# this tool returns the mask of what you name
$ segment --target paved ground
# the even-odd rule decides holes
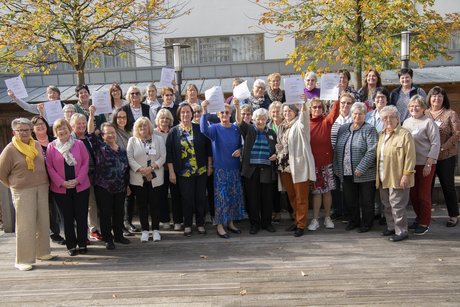
[[[139,235],[134,238],[132,244],[109,251],[99,242],[95,242],[84,256],[68,257],[64,247],[52,243],[53,253],[59,256],[58,260],[50,262],[38,262],[33,271],[21,272],[14,268],[15,239],[13,234],[0,234],[0,305],[5,306],[112,306],[116,305],[145,306],[301,306],[323,305],[410,306],[460,306],[460,227],[446,228],[445,209],[437,208],[434,213],[433,223],[429,233],[422,237],[411,236],[409,240],[393,244],[379,234],[384,226],[377,226],[373,231],[363,234],[344,231],[345,225],[339,222],[334,230],[319,229],[300,238],[295,238],[283,229],[290,224],[285,217],[275,234],[263,231],[257,235],[249,235],[247,221],[239,224],[245,233],[233,236],[228,240],[218,238],[213,227],[208,225],[208,235],[202,236],[195,233],[190,239],[173,232],[163,232],[163,241],[140,244]]]

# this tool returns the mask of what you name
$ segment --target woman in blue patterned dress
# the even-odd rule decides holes
[[[220,124],[213,124],[208,126],[208,119],[207,108],[209,101],[202,101],[203,115],[200,121],[201,132],[211,140],[212,146],[214,173],[215,222],[217,225],[217,233],[219,237],[227,239],[229,236],[224,227],[226,224],[229,231],[238,234],[242,232],[233,224],[233,220],[242,220],[244,213],[244,204],[240,173],[241,136],[238,127],[230,122],[231,110],[231,105],[225,105],[225,110],[217,113],[220,120]]]

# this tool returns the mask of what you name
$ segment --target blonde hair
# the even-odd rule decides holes
[[[53,125],[53,132],[55,137],[57,137],[57,133],[58,129],[64,126],[66,126],[68,128],[69,132],[72,131],[71,125],[63,118],[60,118],[55,121]],[[73,119],[73,116],[72,117]]]
[[[137,138],[140,138],[139,127],[145,124],[148,124],[150,129],[149,130],[151,136],[153,133],[153,127],[151,122],[149,119],[149,118],[142,116],[143,117],[139,117],[135,122],[133,128],[133,136]]]
[[[155,121],[156,126],[159,126],[159,121],[162,116],[166,116],[170,121],[170,122],[169,126],[171,127],[173,125],[174,119],[171,113],[168,109],[164,108],[163,108],[159,110],[156,116]]]

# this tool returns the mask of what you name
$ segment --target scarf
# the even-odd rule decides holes
[[[38,154],[38,152],[35,146],[35,142],[33,138],[31,137],[30,136],[29,143],[27,144],[21,141],[18,137],[14,136],[12,139],[13,146],[22,154],[25,156],[27,167],[27,169],[32,171],[33,173],[35,169],[34,160]]]
[[[74,143],[74,138],[70,137],[68,141],[64,143],[63,143],[58,139],[57,138],[54,142],[54,147],[60,152],[64,159],[66,163],[70,166],[74,166],[78,163],[77,162],[72,154],[71,155],[70,149],[73,147]]]
[[[269,97],[272,101],[277,101],[281,102],[283,98],[283,93],[281,89],[279,89],[275,92],[269,87],[267,87],[267,93]]]
[[[253,110],[254,111],[260,108],[261,106],[265,101],[264,96],[259,97],[261,98],[256,98],[252,96],[251,95],[248,99],[248,103],[252,106]]]

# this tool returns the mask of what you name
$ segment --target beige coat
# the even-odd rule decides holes
[[[384,188],[393,188],[400,189],[400,181],[403,175],[409,175],[409,187],[414,187],[414,178],[416,159],[415,145],[411,133],[406,129],[398,125],[385,144],[384,148],[383,169],[383,182],[380,181],[380,162],[381,149],[384,143],[385,135],[385,129],[380,133],[377,148],[377,161],[376,186],[378,189],[380,185]]]
[[[151,182],[153,187],[161,186],[164,182],[164,168],[163,166],[166,160],[166,147],[163,139],[160,135],[152,134],[152,146],[155,150],[154,154],[147,156],[145,150],[144,145],[141,140],[135,137],[131,137],[128,142],[127,149],[127,155],[130,168],[130,184],[138,186],[143,186],[143,179],[141,174],[137,170],[141,167],[147,167],[147,158],[150,157],[151,162],[157,164],[160,168],[154,170],[156,177]]]
[[[289,132],[288,139],[289,162],[293,183],[298,183],[308,181],[316,181],[315,166],[314,158],[312,152],[310,142],[310,119],[308,110],[304,112],[299,111],[299,118],[292,126]]]

